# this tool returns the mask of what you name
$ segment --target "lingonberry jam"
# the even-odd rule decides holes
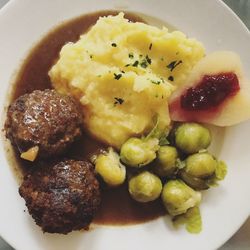
[[[229,97],[234,95],[238,92],[240,88],[238,78],[236,74],[231,72],[229,73],[222,73],[215,75],[205,75],[197,85],[196,87],[189,88],[186,93],[181,96],[181,106],[183,109],[191,111],[206,110],[212,109],[218,107],[223,101]]]

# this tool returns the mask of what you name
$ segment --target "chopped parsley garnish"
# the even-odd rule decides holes
[[[173,61],[166,66],[169,70],[170,68],[170,71],[173,71],[178,65],[182,63],[182,60],[177,61],[179,62],[175,61]]]
[[[143,68],[147,68],[148,64],[146,60],[144,59],[140,64],[141,67]]]
[[[122,74],[118,74],[114,73],[114,79],[119,80],[122,76]]]
[[[123,104],[124,100],[124,99],[116,97],[114,98],[115,100],[114,105],[121,104],[119,105]]]
[[[124,73],[126,72],[122,70],[121,72]]]
[[[93,57],[93,55],[90,55],[91,60]]]
[[[133,67],[137,67],[139,63],[139,61],[137,59],[132,65]]]
[[[117,44],[116,43],[112,43],[111,46],[113,47],[117,47]]]
[[[149,48],[150,51],[152,48],[152,43],[150,43]]]
[[[151,64],[152,60],[150,59],[148,55],[145,55],[147,56],[140,61],[138,60],[134,61],[134,63],[132,64],[126,64],[125,67],[131,66],[136,67],[138,67],[139,64],[142,68],[147,68],[148,64]],[[132,58],[135,56],[130,53],[129,56],[131,58]],[[144,57],[143,56],[144,55],[139,55],[140,58]]]
[[[162,82],[159,81],[151,80],[152,83],[158,85]]]
[[[129,58],[133,59],[134,57],[133,53],[129,53],[128,57],[129,55]]]
[[[169,76],[168,79],[170,81],[174,81],[174,77],[173,76]]]
[[[152,61],[148,56],[147,54],[145,58],[149,65],[150,64],[151,64]]]

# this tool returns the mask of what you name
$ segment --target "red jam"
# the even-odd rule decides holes
[[[236,74],[231,72],[229,73],[223,73],[216,75],[205,75],[198,84],[194,87],[187,89],[186,93],[182,95],[180,101],[181,106],[184,110],[195,111],[209,110],[218,107],[223,101],[229,97],[235,95],[239,91],[240,87],[238,79]]]

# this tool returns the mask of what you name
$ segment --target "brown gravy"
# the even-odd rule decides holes
[[[103,11],[92,14],[85,15],[63,23],[50,32],[32,49],[22,66],[15,81],[13,89],[12,100],[16,99],[19,96],[37,89],[41,90],[52,87],[48,74],[49,70],[56,60],[63,45],[68,42],[74,42],[78,40],[80,35],[88,30],[97,21],[100,16],[104,16],[112,14],[117,14],[117,12],[107,11]],[[106,224],[119,225],[140,223],[157,218],[165,214],[164,208],[159,200],[146,204],[138,203],[131,199],[127,190],[127,184],[125,184],[120,187],[113,189],[105,189],[102,193],[102,206],[95,219],[94,222],[98,224]],[[84,135],[80,141],[75,143],[71,150],[66,153],[65,157],[77,159],[89,159],[90,155],[104,147],[103,145],[87,135]],[[20,159],[18,153],[16,156],[19,169],[24,173],[29,166],[29,163]],[[131,14],[126,14],[125,16],[132,21],[144,21],[140,18]]]

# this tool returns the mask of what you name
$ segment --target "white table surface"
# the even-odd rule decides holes
[[[250,217],[245,223],[233,237],[218,250],[250,250]],[[243,21],[248,27],[250,30],[250,0],[224,0],[224,2],[230,6]],[[12,246],[11,248],[0,236],[0,250],[13,250]],[[9,0],[0,0],[0,8],[6,4]]]

